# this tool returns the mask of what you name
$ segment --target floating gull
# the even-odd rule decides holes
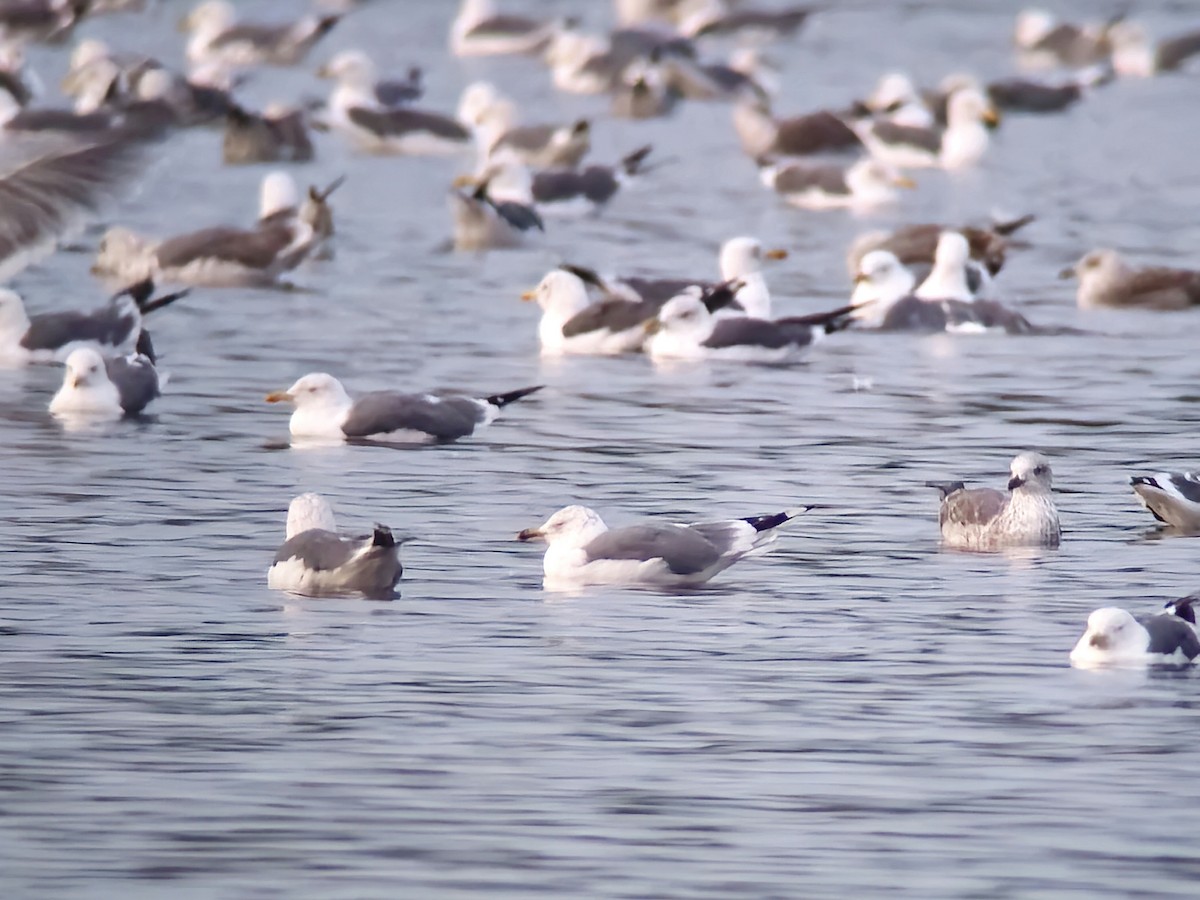
[[[498,13],[492,0],[464,0],[451,27],[450,48],[454,54],[461,57],[474,56],[538,53],[547,46],[561,27],[561,22],[554,20],[542,21]]]
[[[1052,113],[1064,111],[1085,97],[1090,89],[1112,81],[1113,71],[1109,65],[1098,65],[1070,74],[1064,79],[1052,82],[1027,78],[1013,77],[992,81],[985,86],[972,76],[964,74],[950,76],[944,79],[935,103],[939,110],[937,118],[944,124],[948,99],[955,91],[966,88],[984,91],[995,108],[1002,111],[1028,113]]]
[[[990,141],[987,126],[998,124],[998,118],[989,100],[976,89],[964,89],[955,92],[947,102],[947,125],[945,129],[912,127],[884,119],[877,119],[860,125],[858,133],[872,155],[892,165],[903,167],[942,167],[950,170],[976,164],[986,152]]]
[[[93,266],[94,273],[124,280],[138,280],[151,277],[163,281],[223,287],[273,284],[283,273],[296,267],[311,254],[318,243],[318,237],[312,225],[297,215],[281,216],[267,215],[255,228],[245,229],[229,226],[216,226],[159,241],[143,237],[125,228],[110,228],[101,239]],[[272,172],[266,180],[277,177]]]
[[[0,289],[0,360],[12,364],[65,359],[74,350],[87,345],[108,354],[125,355],[137,348],[142,332],[142,316],[168,305],[189,293],[184,291],[152,300],[153,282],[144,281],[129,287],[112,297],[107,305],[87,312],[73,311],[27,315],[21,297],[11,290]]]
[[[651,524],[609,529],[595,511],[582,506],[569,506],[556,512],[541,526],[520,531],[518,541],[545,541],[548,545],[542,565],[547,588],[568,588],[602,584],[677,587],[699,586],[743,558],[763,553],[776,538],[776,529],[805,510],[795,509],[772,515],[698,524]]]
[[[18,105],[23,107],[29,104],[41,90],[41,84],[35,73],[28,68],[23,46],[16,44],[0,44],[0,89],[10,94]]]
[[[1060,271],[1060,278],[1078,277],[1077,306],[1086,309],[1101,307],[1128,308],[1142,308],[1165,311],[1176,311],[1200,305],[1200,271],[1163,267],[1134,268],[1128,265],[1117,251],[1109,249],[1098,249],[1088,253],[1073,266]]]
[[[1136,618],[1126,610],[1110,607],[1095,610],[1088,617],[1087,629],[1070,653],[1071,665],[1083,668],[1114,666],[1186,665],[1200,655],[1200,642],[1193,625],[1180,616],[1167,612],[1148,617]]]
[[[1124,17],[1120,15],[1103,24],[1082,26],[1059,21],[1050,13],[1041,9],[1028,9],[1020,12],[1015,20],[1014,40],[1023,65],[1037,67],[1064,67],[1077,69],[1102,63],[1107,60],[1112,48],[1109,36],[1110,29]]]
[[[371,392],[353,401],[337,379],[325,373],[312,373],[299,379],[286,391],[269,394],[266,399],[269,403],[288,402],[295,406],[289,425],[291,436],[349,441],[379,440],[393,442],[447,443],[469,436],[491,423],[507,405],[541,389],[537,386],[479,399],[457,396],[440,397],[428,394],[407,394],[391,391]]]
[[[966,301],[942,298],[924,299],[913,295],[914,275],[888,250],[876,250],[864,255],[855,278],[855,289],[851,298],[858,325],[882,331],[927,333],[948,332],[977,332],[1000,329],[1012,334],[1029,334],[1038,331],[1023,316],[1006,308],[997,301],[982,299]]]
[[[1131,22],[1121,22],[1110,28],[1109,35],[1112,46],[1112,65],[1118,75],[1129,77],[1149,77],[1158,74],[1177,70],[1200,53],[1200,29],[1180,34],[1157,43],[1153,42],[1143,26]]]
[[[63,384],[50,403],[49,412],[66,418],[113,419],[140,414],[149,403],[160,395],[162,382],[150,359],[145,355],[105,358],[91,347],[81,347],[72,351],[65,361],[66,373]]]
[[[935,124],[935,117],[927,105],[912,79],[904,72],[891,72],[882,76],[875,89],[861,104],[868,113],[885,116],[894,123],[913,127],[928,128]]]
[[[640,351],[646,338],[646,323],[657,315],[664,301],[610,295],[597,302],[590,302],[585,284],[577,272],[569,267],[548,272],[535,289],[522,294],[522,300],[537,302],[543,311],[538,330],[542,355],[576,354],[611,355]],[[731,302],[740,283],[723,284],[709,290],[701,300],[711,312]],[[597,279],[594,273],[587,273],[594,283]]]
[[[758,38],[764,37],[768,39],[792,36],[804,25],[815,10],[807,5],[778,10],[737,8],[721,0],[702,0],[698,3],[684,4],[691,11],[682,17],[678,25],[680,33],[689,37],[724,36],[749,33]]]
[[[1200,533],[1200,475],[1192,472],[1165,472],[1147,476],[1134,476],[1131,480],[1131,486],[1142,504],[1157,520],[1182,532],[1191,534]]]
[[[603,207],[615,196],[621,187],[647,170],[643,164],[653,148],[648,145],[627,154],[614,166],[590,165],[582,169],[559,168],[543,170],[533,175],[530,188],[532,199],[538,203],[553,208],[554,204],[576,203],[583,201],[593,210]]]
[[[541,124],[535,125],[518,125],[514,103],[498,96],[491,104],[467,117],[460,114],[460,119],[474,125],[483,156],[512,158],[523,164],[539,168],[574,168],[591,149],[590,122],[586,118],[562,125]]]
[[[823,154],[861,153],[863,141],[851,126],[834,113],[824,110],[809,114],[782,119],[772,117],[769,105],[761,97],[747,96],[733,106],[734,125],[744,152],[753,159],[780,156],[805,156]]]
[[[407,107],[388,106],[377,100],[374,81],[362,81],[354,68],[326,70],[326,76],[338,79],[327,105],[329,124],[348,135],[357,145],[370,152],[433,155],[459,152],[470,145],[471,132],[453,117]]]
[[[646,354],[657,360],[687,360],[714,359],[731,361],[780,363],[795,360],[804,349],[826,335],[849,327],[853,322],[853,307],[848,306],[827,312],[772,321],[748,316],[716,316],[704,304],[701,288],[692,286],[666,303],[655,318],[647,324]]]
[[[873,231],[862,234],[853,242],[847,254],[847,265],[852,278],[856,273],[865,254],[875,250],[890,250],[905,265],[911,267],[931,267],[941,235],[948,230],[960,231],[968,240],[971,258],[983,264],[989,274],[994,276],[1002,269],[1010,243],[1009,236],[1033,220],[1034,216],[1028,215],[1010,221],[994,222],[990,228],[959,227],[936,224],[917,224],[904,226],[893,231]]]
[[[235,6],[225,0],[207,0],[194,8],[181,24],[182,29],[190,33],[186,56],[193,63],[217,62],[234,67],[261,65],[291,66],[302,62],[314,45],[334,28],[340,19],[337,15],[321,16],[307,15],[293,23],[283,24],[238,23]]]
[[[303,111],[278,105],[269,107],[261,114],[252,112],[233,102],[226,113],[222,149],[222,160],[229,165],[250,164],[274,162],[307,162],[313,159],[315,152]]]
[[[682,97],[678,90],[668,82],[667,74],[661,64],[637,61],[627,69],[614,88],[611,106],[612,115],[619,118],[641,120],[663,117],[671,114]]]
[[[916,182],[889,169],[877,160],[868,157],[861,159],[847,167],[831,164],[820,165],[795,162],[781,164],[768,158],[760,161],[760,176],[765,186],[773,190],[791,205],[809,209],[850,208],[862,208],[894,202],[897,197],[896,188],[914,188]]]
[[[1023,452],[1012,460],[1007,493],[988,488],[966,489],[963,482],[929,483],[941,491],[940,524],[944,545],[957,549],[991,551],[1009,547],[1058,547],[1061,531],[1057,511],[1051,494],[1052,474],[1048,460],[1037,452]]]
[[[515,163],[490,168],[483,178],[477,181],[469,175],[455,180],[451,201],[454,224],[453,245],[455,250],[466,252],[509,248],[521,245],[525,234],[545,230],[544,222],[532,204],[532,180],[525,166]],[[473,185],[475,189],[469,193],[457,189]]]
[[[30,41],[58,42],[65,39],[90,10],[91,3],[87,0],[8,0],[0,5],[0,40],[20,44]]]
[[[421,67],[411,67],[405,80],[380,80],[375,64],[367,54],[360,50],[353,49],[340,51],[317,70],[316,75],[321,78],[332,79],[353,85],[364,92],[368,92],[381,107],[392,108],[406,105],[420,98],[424,91],[422,83],[423,75]]]
[[[313,492],[295,497],[289,506],[285,539],[267,573],[267,583],[270,588],[311,596],[361,594],[370,599],[391,599],[404,570],[399,557],[400,544],[385,525],[375,524],[372,535],[356,538],[346,538],[338,535],[333,510],[324,498]]]
[[[609,92],[619,81],[624,64],[617,58],[608,41],[595,35],[585,34],[572,29],[566,29],[557,34],[546,49],[545,60],[551,71],[551,79],[555,88],[566,93],[593,95]]]

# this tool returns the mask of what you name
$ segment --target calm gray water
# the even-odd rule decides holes
[[[1096,244],[1115,245],[1148,262],[1197,264],[1196,77],[1116,84],[1065,117],[1007,120],[984,166],[959,176],[920,172],[921,190],[876,218],[793,211],[773,202],[737,149],[726,106],[690,105],[666,123],[598,122],[596,157],[604,161],[648,141],[671,163],[597,219],[553,223],[542,247],[481,258],[438,253],[450,227],[445,194],[456,160],[358,158],[329,136],[301,177],[321,184],[344,172],[338,258],[299,273],[307,292],[202,291],[152,323],[172,383],[149,421],[68,434],[44,412],[61,372],[51,367],[0,373],[0,465],[3,469],[0,695],[0,893],[5,897],[914,897],[1195,897],[1197,889],[1196,677],[1191,673],[1074,672],[1066,658],[1091,608],[1117,604],[1141,613],[1196,588],[1196,542],[1158,537],[1126,486],[1130,473],[1194,464],[1200,374],[1192,315],[1081,314],[1056,270]],[[657,370],[643,358],[538,360],[535,311],[516,299],[561,258],[623,272],[712,274],[720,241],[747,232],[794,253],[769,274],[780,315],[822,309],[848,296],[843,250],[859,229],[901,222],[981,220],[993,209],[1040,216],[999,282],[1005,297],[1036,322],[1088,328],[1090,335],[1046,338],[837,335],[795,368],[703,364]],[[704,590],[684,595],[598,588],[569,597],[542,593],[539,552],[511,538],[569,501],[593,505],[611,522],[752,515],[802,503],[824,504],[784,532],[773,555],[736,566]],[[772,51],[787,63],[784,112],[841,103],[893,67],[931,81],[966,64],[984,76],[1008,72],[1012,3],[899,4],[870,0],[823,13],[800,39]],[[288,416],[261,398],[314,368],[336,373],[351,389],[448,387],[485,392],[546,383],[479,439],[446,448],[282,450]],[[390,603],[294,599],[264,587],[290,497],[308,489],[327,494],[349,526],[379,520],[421,539],[406,548],[402,597]],[[398,69],[418,61],[429,68],[429,106],[448,109],[465,83],[485,76],[526,103],[532,120],[604,112],[603,99],[555,96],[532,60],[449,61],[443,49],[451,2],[382,0],[340,26],[328,47],[362,46]],[[1003,484],[1011,455],[1035,446],[1053,458],[1066,534],[1061,550],[1011,558],[939,552],[932,478]],[[113,220],[157,234],[252,218],[260,169],[221,170],[216,135],[183,133]],[[83,255],[60,254],[17,280],[34,310],[89,305],[104,297]],[[96,22],[89,32],[178,59],[177,2],[134,32],[126,18]],[[254,102],[322,91],[305,72],[262,72],[247,89]],[[1135,10],[1162,34],[1200,20],[1194,5],[1145,1]],[[38,51],[43,79],[52,84],[64,67],[62,55]],[[282,1],[239,5],[264,16],[292,11]],[[1090,2],[1058,3],[1064,14],[1099,14]],[[599,25],[608,5],[588,0],[585,15]]]

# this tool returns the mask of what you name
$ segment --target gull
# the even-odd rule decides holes
[[[542,356],[567,354],[612,355],[640,351],[646,339],[646,323],[658,314],[664,301],[610,295],[595,303],[590,302],[585,283],[575,271],[556,269],[545,275],[536,288],[522,294],[521,300],[537,302],[543,312],[538,331]],[[740,283],[735,282],[708,289],[700,299],[711,313],[731,302]]]
[[[993,300],[983,299],[965,301],[945,298],[921,298],[913,294],[915,277],[889,250],[875,250],[863,256],[854,280],[856,285],[850,301],[855,307],[854,315],[859,326],[889,332],[976,332],[999,328],[1011,334],[1027,334],[1037,331],[1024,317]]]
[[[105,358],[92,347],[81,347],[72,351],[65,361],[66,372],[62,386],[52,399],[48,409],[51,413],[67,419],[84,418],[91,420],[116,419],[140,414],[150,402],[159,396],[163,383],[150,358],[142,354],[119,357]]]
[[[463,0],[458,14],[451,26],[450,49],[455,55],[461,57],[476,56],[538,53],[548,45],[562,26],[559,20],[537,20],[498,13],[493,0]]]
[[[351,67],[325,69],[325,77],[336,79],[337,83],[327,104],[327,113],[330,126],[346,134],[361,148],[370,152],[422,155],[438,155],[458,152],[470,146],[471,132],[454,117],[404,106],[387,106],[378,99],[374,80],[363,78],[361,71]]]
[[[595,511],[575,504],[559,510],[538,527],[522,530],[516,538],[522,542],[543,541],[548,545],[543,561],[544,582],[548,588],[570,588],[588,585],[640,585],[666,587],[697,587],[743,558],[764,553],[776,538],[776,529],[808,509],[794,509],[771,515],[696,524],[648,524],[609,529]]]
[[[1118,75],[1144,78],[1179,69],[1200,52],[1200,29],[1183,33],[1156,43],[1141,25],[1131,22],[1120,22],[1110,29],[1109,36],[1112,46],[1112,65]]]
[[[475,131],[481,159],[511,159],[533,167],[544,168],[560,167],[574,168],[590,150],[591,140],[590,122],[586,119],[579,119],[569,124],[557,125],[548,124],[520,125],[516,104],[487,82],[475,82],[463,90],[457,110],[457,119]]]
[[[1097,249],[1086,254],[1073,266],[1064,269],[1059,273],[1060,279],[1078,277],[1077,305],[1084,309],[1103,307],[1124,308],[1141,308],[1164,311],[1177,311],[1200,305],[1200,271],[1164,267],[1132,268],[1115,249]]]
[[[406,80],[381,80],[374,62],[365,52],[355,49],[341,51],[317,69],[316,74],[319,78],[332,79],[354,85],[373,96],[374,100],[383,107],[392,108],[406,105],[420,98],[424,91],[422,83],[423,73],[419,66],[410,68]]]
[[[858,134],[872,155],[892,165],[900,167],[939,167],[947,169],[964,168],[975,164],[985,155],[989,144],[988,126],[995,126],[999,119],[989,100],[978,90],[969,88],[956,91],[947,101],[947,126],[943,129],[935,127],[923,128],[906,125],[885,119],[874,119],[858,126]]]
[[[892,231],[871,231],[860,235],[855,239],[847,253],[847,266],[852,277],[857,273],[861,259],[865,254],[874,250],[889,250],[905,265],[911,267],[931,267],[941,235],[948,230],[959,231],[969,242],[971,259],[983,265],[989,275],[995,276],[1003,267],[1013,234],[1034,220],[1034,216],[1026,215],[1015,219],[995,222],[985,228],[924,223],[903,226]],[[968,279],[973,276],[969,270]]]
[[[307,15],[292,23],[280,24],[238,23],[236,8],[225,0],[206,0],[191,11],[181,23],[181,29],[190,34],[186,57],[193,63],[218,62],[228,66],[239,67],[259,65],[292,66],[302,62],[314,45],[332,30],[341,18],[337,15],[321,16]]]
[[[23,43],[30,41],[58,42],[64,40],[90,11],[93,0],[7,0],[0,4],[0,39],[6,42]]]
[[[827,312],[772,321],[748,316],[717,317],[705,306],[700,287],[692,286],[665,304],[654,319],[647,323],[646,353],[654,360],[689,360],[712,359],[736,361],[781,363],[793,360],[805,349],[826,335],[849,327],[853,322],[853,307],[848,306]]]
[[[659,62],[637,60],[626,69],[614,88],[611,104],[611,114],[619,118],[642,120],[667,116],[673,112],[682,95],[670,82],[665,67]]]
[[[1134,476],[1131,480],[1131,485],[1140,502],[1157,520],[1174,528],[1183,533],[1193,534],[1200,533],[1200,474],[1192,472],[1165,472],[1147,476]]]
[[[0,288],[0,360],[10,364],[22,364],[49,360],[64,361],[72,351],[82,346],[89,346],[107,354],[126,355],[135,350],[143,333],[143,316],[166,306],[187,295],[188,290],[153,299],[154,284],[147,280],[127,287],[113,296],[107,305],[91,311],[68,311],[28,315],[20,295],[10,290]]]
[[[1200,641],[1192,624],[1184,618],[1170,612],[1138,618],[1121,608],[1108,607],[1094,610],[1089,616],[1086,630],[1070,653],[1071,665],[1083,668],[1115,666],[1183,665],[1193,662],[1200,653]]]
[[[815,11],[814,7],[800,6],[777,10],[765,9],[731,8],[732,4],[719,0],[702,0],[689,5],[691,11],[682,17],[678,25],[680,33],[688,37],[725,36],[747,33],[768,39],[793,36],[808,20]]]
[[[1057,20],[1053,14],[1041,9],[1025,9],[1017,15],[1014,31],[1014,40],[1022,62],[1030,67],[1058,67],[1077,68],[1104,63],[1111,52],[1110,30],[1123,18],[1121,14],[1100,25],[1077,25]]]
[[[545,225],[532,200],[532,178],[527,168],[517,162],[505,165],[491,166],[479,181],[470,175],[455,179],[451,200],[454,223],[453,248],[459,251],[476,251],[517,247],[523,243],[525,235],[535,230],[545,232]],[[474,190],[468,193],[457,189],[475,184]]]
[[[222,155],[223,162],[228,165],[240,165],[270,162],[308,162],[314,158],[315,152],[304,114],[301,110],[279,105],[271,105],[261,114],[252,112],[231,101],[225,115]]]
[[[863,149],[863,141],[853,128],[834,113],[823,110],[814,113],[781,119],[773,118],[768,102],[760,96],[746,95],[732,107],[734,125],[744,152],[754,160],[764,157],[826,155],[849,153],[856,155]]]
[[[544,169],[533,175],[530,185],[531,199],[550,209],[570,203],[573,207],[583,202],[591,211],[597,211],[611,201],[621,188],[646,171],[645,160],[652,151],[650,144],[635,150],[623,157],[617,164],[609,166],[594,164],[581,169],[561,168]]]
[[[386,526],[375,523],[372,534],[354,539],[338,535],[334,512],[326,500],[317,493],[305,493],[293,499],[288,510],[285,541],[279,549],[267,574],[268,587],[308,596],[360,594],[370,599],[391,599],[404,571],[399,557],[400,543]]]
[[[493,422],[506,406],[541,389],[537,386],[482,398],[376,391],[352,400],[338,380],[327,373],[311,373],[296,381],[287,391],[270,393],[266,398],[268,403],[289,402],[295,407],[288,426],[292,437],[328,439],[357,442],[375,440],[394,442],[446,443],[470,436]]]
[[[915,181],[891,170],[877,160],[868,157],[859,160],[846,167],[830,164],[817,165],[797,162],[779,163],[769,158],[760,159],[760,177],[764,184],[791,205],[807,209],[864,208],[890,203],[897,199],[897,188],[915,189]]]
[[[1051,494],[1052,474],[1048,460],[1039,453],[1028,451],[1015,456],[1011,464],[1007,492],[986,488],[967,489],[962,482],[928,483],[940,491],[942,497],[939,517],[943,542],[948,547],[967,550],[990,551],[1013,547],[1058,547],[1061,535],[1058,514]]]

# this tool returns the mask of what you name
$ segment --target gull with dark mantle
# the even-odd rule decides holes
[[[1059,517],[1051,494],[1052,476],[1049,461],[1039,453],[1027,451],[1015,456],[1011,465],[1007,492],[988,488],[967,489],[961,481],[946,483],[929,482],[928,486],[938,488],[942,497],[939,517],[943,544],[954,549],[990,551],[1016,547],[1058,547],[1061,536]]]
[[[66,311],[28,315],[20,296],[11,290],[0,289],[0,361],[11,364],[63,360],[74,350],[82,346],[90,346],[109,354],[126,355],[137,347],[143,331],[143,316],[166,306],[187,295],[186,290],[153,299],[154,284],[147,280],[131,285],[113,296],[106,305],[90,311]]]
[[[1200,654],[1200,642],[1195,629],[1195,616],[1192,606],[1193,597],[1168,602],[1164,612],[1148,617],[1136,617],[1124,609],[1111,607],[1094,610],[1088,617],[1087,629],[1070,653],[1071,665],[1081,668],[1168,666],[1182,666],[1192,663]]]
[[[295,406],[289,426],[292,437],[356,442],[375,441],[398,443],[447,443],[471,436],[494,421],[506,406],[541,389],[537,386],[481,398],[375,391],[352,400],[338,380],[327,373],[311,373],[297,380],[287,391],[270,393],[266,398],[268,403],[289,402]]]
[[[609,529],[597,513],[587,507],[572,505],[559,510],[541,525],[521,531],[516,538],[521,541],[543,541],[548,544],[543,563],[545,586],[552,589],[567,589],[589,585],[640,585],[666,587],[694,587],[702,584],[743,558],[763,553],[776,538],[776,530],[809,507],[764,516],[695,524],[648,524]]]
[[[191,34],[186,51],[191,63],[215,63],[235,67],[260,65],[291,66],[302,62],[314,45],[332,30],[341,18],[337,15],[323,16],[307,15],[292,23],[247,23],[238,21],[236,8],[226,0],[205,0],[188,14],[181,23],[181,29]]]
[[[148,404],[160,395],[163,382],[149,357],[143,354],[106,358],[90,347],[82,347],[73,351],[66,359],[66,373],[63,384],[50,403],[49,412],[64,419],[106,420],[139,415]]]
[[[1134,476],[1131,480],[1131,485],[1142,505],[1159,521],[1184,533],[1193,534],[1200,533],[1200,474],[1192,472],[1164,472],[1146,476]]]
[[[370,535],[352,538],[339,535],[333,510],[327,501],[316,492],[298,495],[289,505],[285,539],[267,573],[268,587],[309,596],[360,594],[370,599],[391,599],[404,571],[398,554],[403,539],[397,540],[388,527],[376,523]]]

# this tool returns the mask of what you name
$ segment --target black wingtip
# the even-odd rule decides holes
[[[138,305],[140,311],[143,315],[147,315],[158,310],[170,305],[176,301],[190,295],[192,289],[186,288],[177,292],[153,299],[138,300],[138,298],[134,298]],[[153,289],[153,285],[151,283],[151,293]]]
[[[391,548],[397,545],[390,528],[384,525],[377,523],[373,527],[372,546],[382,548]]]
[[[1152,476],[1133,476],[1130,480],[1131,486],[1146,486],[1156,488],[1160,487]]]
[[[636,150],[622,158],[621,165],[627,175],[636,175],[641,171],[641,167],[646,158],[652,151],[652,145],[646,145]]]
[[[997,234],[1003,236],[1010,236],[1020,229],[1036,220],[1036,214],[1029,214],[1010,220],[998,220],[993,222],[992,231]]]
[[[704,289],[701,300],[710,314],[731,306],[734,302],[738,291],[744,286],[744,282],[738,279],[733,279]]]
[[[319,18],[315,31],[318,36],[323,36],[333,29],[341,20],[341,15],[327,15]]]
[[[924,486],[933,488],[938,490],[942,499],[944,499],[952,494],[965,488],[965,484],[961,481],[945,482],[926,481]]]
[[[795,326],[804,326],[821,328],[828,334],[847,329],[855,322],[853,314],[861,304],[852,304],[829,311],[802,316],[785,318],[777,321],[782,325]]]
[[[558,266],[559,269],[574,275],[587,284],[602,290],[606,289],[607,287],[603,279],[594,269],[569,263],[560,263]]]
[[[543,389],[545,385],[538,385],[505,393],[490,396],[486,398],[486,402],[499,408],[503,408],[512,403]]]
[[[749,517],[742,520],[754,527],[757,532],[764,532],[778,527],[813,508],[811,505],[787,510],[779,513],[755,517]]]

